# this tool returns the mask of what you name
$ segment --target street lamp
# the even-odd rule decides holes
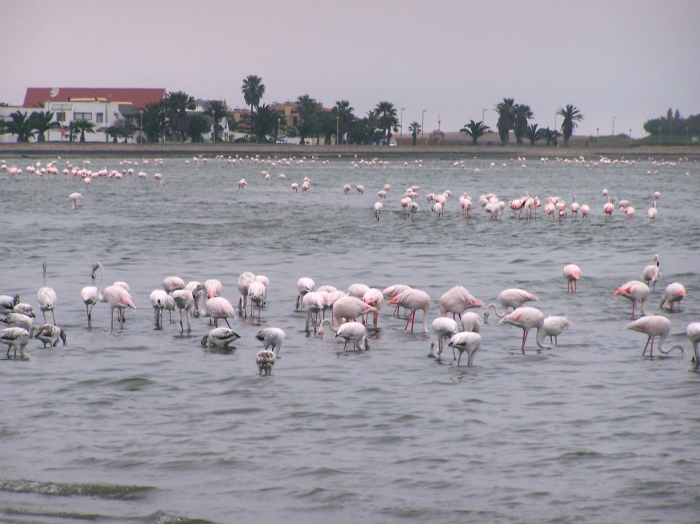
[[[482,111],[482,124],[485,124],[485,113],[487,110],[485,107]]]
[[[662,138],[662,134],[663,126],[659,126],[659,144],[661,147]]]
[[[614,115],[612,122],[612,134],[614,137],[615,133],[615,122],[616,118]]]
[[[143,143],[143,110],[139,108],[140,116],[139,143]]]
[[[403,123],[402,125],[403,119],[403,112],[405,109],[406,108],[401,108],[401,112],[400,129],[400,141],[402,144],[403,128]]]
[[[632,137],[632,129],[630,129],[629,132],[630,141],[630,145],[631,147],[633,142]]]
[[[422,114],[421,129],[421,140],[424,136],[424,117],[426,110],[422,110]]]
[[[336,118],[336,145],[338,145],[339,131],[339,115],[337,115]]]

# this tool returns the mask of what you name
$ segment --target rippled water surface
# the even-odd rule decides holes
[[[68,159],[77,168],[144,171],[148,176],[94,177],[88,188],[74,175],[28,175],[26,167],[51,159],[5,158],[25,171],[14,178],[0,171],[3,212],[0,294],[17,294],[36,307],[42,261],[48,261],[48,284],[57,291],[56,321],[68,333],[68,345],[50,349],[33,339],[26,348],[30,359],[0,361],[0,522],[171,522],[192,521],[269,523],[522,522],[697,522],[700,514],[699,402],[700,378],[686,356],[642,358],[645,335],[623,329],[631,319],[631,302],[612,294],[617,285],[637,278],[658,252],[662,274],[646,310],[671,317],[670,342],[686,345],[685,325],[700,320],[700,216],[697,212],[698,164],[635,158],[633,165],[466,157],[423,160],[412,157],[373,167],[357,157],[266,163],[168,158],[159,166],[136,159]],[[574,324],[551,350],[538,351],[532,335],[525,356],[520,352],[521,330],[492,320],[481,329],[482,342],[473,367],[457,366],[445,351],[442,364],[428,354],[434,334],[419,332],[404,332],[405,321],[383,308],[367,352],[344,351],[340,340],[304,333],[305,313],[294,312],[297,280],[303,276],[344,289],[358,281],[379,289],[401,282],[426,291],[433,298],[429,324],[438,313],[439,296],[458,284],[489,304],[504,288],[521,287],[537,295],[542,312],[567,316]],[[231,324],[241,336],[232,351],[206,351],[199,342],[209,329],[206,318],[194,319],[192,334],[181,336],[177,320],[155,331],[149,295],[169,274],[200,281],[215,277],[223,282],[223,296],[237,303],[237,277],[244,271],[267,275],[271,283],[261,320],[237,319]],[[548,220],[541,207],[536,221],[516,220],[508,210],[495,222],[476,203],[480,195],[493,192],[506,202],[527,193],[543,198],[551,194],[592,206],[590,219]],[[95,305],[91,330],[79,295],[96,260],[105,266],[105,283],[128,281],[137,310],[128,312],[124,329],[110,331],[108,305]],[[262,345],[254,338],[261,326],[280,326],[288,335],[271,377],[259,376],[254,357]],[[631,221],[616,210],[610,223],[604,221],[602,188],[616,198],[632,200],[638,212]],[[678,313],[657,308],[666,284],[683,282],[689,292]],[[404,188],[420,185],[419,213],[405,220],[399,204]],[[567,294],[561,268],[572,261],[583,269],[578,294]],[[431,213],[426,194],[452,190],[442,220]],[[392,186],[378,221],[371,214],[376,192],[388,183]],[[457,197],[466,191],[475,199],[471,220],[462,220]],[[659,190],[659,218],[651,224],[645,215]],[[311,178],[309,194],[294,193],[289,185]],[[80,209],[71,212],[68,194],[81,191]],[[365,186],[365,195],[341,190],[345,184]],[[155,187],[154,173],[162,173],[165,187]]]

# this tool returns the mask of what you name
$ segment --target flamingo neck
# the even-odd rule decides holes
[[[507,314],[507,310],[505,310],[505,309],[501,312],[498,311],[497,305],[492,303],[493,304],[489,304],[486,308],[486,312],[487,311],[492,308],[494,312],[497,316],[498,318],[502,318]]]
[[[666,355],[670,353],[676,349],[680,350],[683,355],[685,355],[685,349],[680,345],[675,345],[667,350],[662,347],[669,333],[667,332],[661,334],[659,338],[658,347],[659,352]]]
[[[543,342],[546,335],[544,328],[543,330],[543,325],[541,325],[537,327],[536,339],[537,346],[543,349],[551,349],[551,347],[549,346],[545,346]]]

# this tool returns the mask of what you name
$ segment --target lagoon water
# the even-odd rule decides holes
[[[659,252],[662,274],[646,310],[671,318],[670,342],[688,346],[686,324],[700,320],[700,215],[697,211],[700,169],[694,161],[633,158],[634,163],[569,162],[464,157],[420,160],[409,155],[383,167],[360,163],[371,158],[293,159],[290,165],[207,159],[166,158],[160,167],[137,158],[63,158],[55,165],[142,171],[148,176],[94,177],[88,188],[74,175],[28,175],[25,167],[48,158],[5,158],[25,171],[14,178],[0,171],[3,212],[0,294],[18,294],[36,307],[42,261],[48,261],[48,284],[57,291],[56,322],[68,332],[68,345],[49,349],[32,339],[27,348],[29,360],[0,360],[0,522],[167,522],[326,523],[697,522],[700,515],[700,379],[687,354],[652,359],[641,356],[646,336],[624,329],[631,318],[631,302],[612,295],[616,287],[639,276]],[[343,351],[341,340],[304,333],[305,314],[294,311],[297,280],[304,275],[343,290],[356,281],[380,288],[403,282],[431,294],[430,321],[437,316],[439,295],[459,284],[490,304],[504,288],[521,287],[537,295],[544,314],[566,315],[574,324],[552,349],[538,351],[531,335],[525,356],[520,351],[521,331],[492,319],[481,329],[482,342],[473,367],[455,365],[448,347],[441,363],[429,356],[432,333],[412,332],[385,307],[365,352]],[[223,282],[223,296],[237,303],[237,276],[244,271],[267,275],[271,283],[261,319],[240,318],[231,322],[241,337],[230,352],[204,350],[199,341],[210,330],[205,318],[194,319],[192,334],[183,336],[176,321],[154,331],[149,295],[169,274],[200,281],[215,277]],[[477,204],[478,196],[492,191],[506,202],[522,195],[557,196],[591,206],[590,220],[549,221],[542,207],[535,221],[516,220],[508,209],[494,222]],[[129,283],[137,310],[127,312],[124,330],[110,330],[108,305],[95,305],[91,330],[79,295],[95,260],[105,265],[105,286],[119,279]],[[259,376],[254,356],[262,346],[254,337],[262,325],[284,328],[287,337],[271,377]],[[604,220],[602,188],[615,197],[632,200],[638,212],[631,221],[616,210],[610,223]],[[657,308],[666,284],[682,281],[689,292],[678,313]],[[403,188],[421,185],[420,212],[405,220],[399,203]],[[424,196],[449,189],[453,192],[442,220],[432,214]],[[561,268],[572,261],[583,269],[577,294],[568,294]],[[388,182],[392,187],[378,222],[372,215],[375,193]],[[470,221],[462,220],[457,197],[466,190],[475,200]],[[309,194],[293,193],[289,184],[311,178]],[[658,219],[651,224],[645,215],[659,190]],[[365,196],[341,191],[345,183],[365,186]],[[81,191],[80,209],[71,212],[68,194]],[[156,187],[153,174],[162,173],[166,186]],[[242,177],[249,182],[243,191],[236,184]],[[258,173],[270,171],[269,183]]]

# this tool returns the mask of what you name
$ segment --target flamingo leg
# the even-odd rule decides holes
[[[648,336],[647,342],[646,342],[644,350],[642,354],[642,356],[644,356],[651,340],[652,339],[651,336]]]
[[[457,365],[459,366],[461,361],[461,357],[463,352],[460,350],[459,354],[458,363]]]
[[[524,355],[525,353],[524,349],[529,331],[528,330],[524,330],[523,335],[521,350]]]
[[[409,315],[404,330],[407,330],[409,324],[412,318],[415,314],[415,311],[412,311]]]

